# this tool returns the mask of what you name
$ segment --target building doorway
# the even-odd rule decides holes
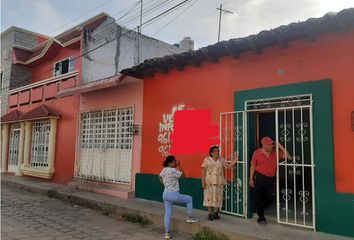
[[[273,216],[280,223],[310,228],[314,228],[315,224],[314,168],[312,120],[312,95],[301,95],[277,98],[250,100],[245,102],[245,111],[226,113],[220,114],[220,131],[221,155],[227,159],[233,154],[240,153],[240,160],[235,169],[229,170],[225,173],[227,182],[225,194],[224,212],[245,217],[250,216],[246,211],[252,212],[252,195],[249,190],[248,184],[248,173],[253,151],[261,146],[260,141],[262,137],[267,136],[282,144],[293,157],[287,160],[281,159],[277,160],[276,187],[274,203],[266,212],[267,216]],[[241,204],[237,209],[234,204]]]
[[[15,124],[11,126],[10,133],[10,144],[9,149],[8,168],[8,172],[12,172],[13,173],[17,172],[18,168],[19,147],[20,139],[20,126],[19,124]]]

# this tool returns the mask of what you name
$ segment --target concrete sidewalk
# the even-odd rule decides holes
[[[125,213],[138,213],[145,216],[154,224],[163,226],[163,221],[164,207],[162,203],[138,199],[124,200],[118,198],[80,190],[67,186],[24,177],[17,177],[10,175],[2,175],[1,183],[5,185],[22,189],[56,198],[102,211],[120,214]],[[206,212],[198,210],[194,210],[194,216],[201,222],[192,224],[186,223],[186,209],[175,205],[173,216],[172,229],[190,234],[194,234],[201,231],[205,226],[215,231],[223,233],[231,239],[316,239],[320,240],[337,239],[353,239],[334,235],[326,234],[278,224],[270,222],[266,227],[259,226],[256,222],[255,218],[251,219],[245,219],[222,214],[220,220],[210,222],[206,220]]]

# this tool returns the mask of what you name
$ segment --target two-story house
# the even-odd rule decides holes
[[[2,172],[39,177],[65,184],[75,179],[78,184],[82,178],[87,184],[83,188],[92,190],[92,185],[107,188],[107,184],[113,194],[126,198],[134,195],[134,174],[140,171],[141,135],[139,131],[142,121],[143,81],[117,74],[122,69],[133,66],[147,58],[161,57],[170,54],[183,52],[179,48],[119,26],[113,17],[102,13],[52,38],[46,37],[29,47],[12,45],[11,64],[27,73],[21,75],[24,80],[8,92],[8,107],[1,120],[3,129],[2,160]]]

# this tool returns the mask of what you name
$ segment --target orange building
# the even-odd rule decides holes
[[[222,42],[191,52],[149,60],[135,67],[123,70],[121,74],[144,79],[141,173],[136,175],[136,195],[140,198],[161,201],[162,187],[156,176],[161,170],[163,158],[168,154],[175,143],[171,137],[174,124],[181,124],[174,117],[176,112],[188,118],[188,114],[201,110],[211,113],[211,118],[189,118],[189,123],[184,126],[190,133],[184,137],[189,144],[187,153],[177,151],[176,156],[181,162],[188,177],[181,182],[181,192],[193,195],[195,207],[202,209],[201,164],[208,152],[198,152],[193,147],[193,143],[206,140],[198,138],[199,127],[218,125],[222,156],[229,158],[238,151],[240,158],[236,168],[227,172],[228,183],[225,189],[224,212],[246,218],[253,215],[252,192],[248,186],[248,174],[252,153],[260,144],[260,139],[266,135],[283,144],[293,156],[292,160],[278,163],[277,176],[276,204],[268,213],[276,218],[278,223],[293,225],[325,232],[350,236],[354,236],[354,227],[352,217],[354,213],[354,176],[351,172],[354,168],[354,132],[353,128],[354,94],[354,57],[354,9],[346,9],[335,15],[329,14],[321,18],[295,23],[247,37]]]

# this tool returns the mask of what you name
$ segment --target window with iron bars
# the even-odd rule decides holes
[[[131,127],[133,124],[133,110],[130,106],[125,108],[121,108],[97,111],[85,113],[82,114],[81,123],[82,123],[81,142],[81,148],[98,149],[98,148],[109,149],[132,149],[132,134],[130,131]]]
[[[48,151],[49,143],[50,127],[50,123],[49,119],[44,121],[38,121],[33,123],[32,128],[32,141],[30,165],[35,168],[43,168],[48,167]]]

